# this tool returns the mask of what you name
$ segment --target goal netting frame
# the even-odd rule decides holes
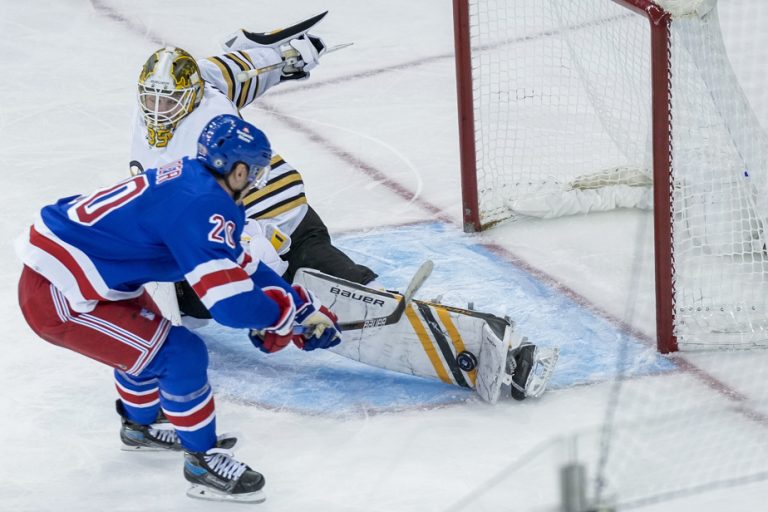
[[[650,103],[651,126],[649,135],[651,176],[653,184],[651,194],[654,219],[656,299],[656,330],[658,350],[664,354],[682,349],[747,348],[768,344],[768,326],[758,318],[765,315],[764,302],[732,297],[701,301],[699,297],[689,298],[690,279],[676,270],[676,265],[685,266],[679,242],[676,255],[675,229],[681,221],[675,218],[674,200],[683,180],[675,174],[673,88],[673,36],[672,25],[680,20],[700,19],[716,8],[716,0],[603,0],[621,6],[646,19],[649,33]],[[516,214],[512,212],[498,213],[498,209],[489,217],[483,217],[481,201],[490,186],[478,184],[478,151],[483,139],[477,128],[478,109],[474,89],[483,65],[482,61],[473,60],[473,52],[483,52],[489,48],[489,42],[473,40],[473,26],[477,24],[477,13],[471,13],[469,0],[454,0],[454,22],[462,195],[462,212],[465,232],[481,231]],[[753,241],[735,240],[734,245],[752,244],[737,257],[758,260],[761,281],[766,279],[765,250],[762,240],[762,218],[737,221],[751,224],[752,228],[761,232]],[[633,169],[611,169],[614,175],[630,176],[622,182],[620,193],[637,194],[642,187],[634,186],[639,173]],[[569,184],[581,194],[577,203],[600,187],[599,171],[595,168],[597,178],[587,176],[587,183]],[[641,202],[634,196],[628,199],[621,198],[599,199],[612,207],[635,206],[626,202]],[[550,212],[535,216],[544,217],[575,213],[584,205],[578,204]],[[765,154],[744,155],[746,162],[765,164]],[[756,123],[745,101],[743,106],[739,105],[747,124]],[[539,208],[525,206],[524,215]],[[585,206],[585,211],[608,208]],[[729,286],[733,289],[739,289],[738,281]],[[733,136],[737,145],[741,142],[738,134]],[[707,295],[697,290],[694,294]]]

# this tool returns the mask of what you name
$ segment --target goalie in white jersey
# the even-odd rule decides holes
[[[231,52],[196,61],[190,54],[180,48],[168,47],[156,51],[144,64],[138,80],[138,108],[134,116],[130,166],[132,175],[196,153],[196,136],[210,119],[221,114],[239,115],[240,110],[282,81],[307,78],[325,50],[324,41],[305,32],[323,17],[323,13],[286,29],[265,34],[237,31],[225,44]],[[301,175],[278,154],[273,154],[271,166],[243,196],[248,222],[245,233],[256,256],[290,281],[298,268],[309,267],[361,284],[370,284],[377,275],[367,267],[357,264],[332,244],[327,228],[319,216],[307,202]],[[182,283],[177,288],[181,310],[188,315],[206,318],[211,317],[188,286]],[[242,81],[237,78],[240,73],[262,71]]]
[[[197,133],[214,115],[234,114],[283,81],[306,78],[326,49],[323,41],[305,32],[323,17],[324,13],[286,29],[265,34],[238,31],[224,43],[230,52],[197,61],[183,49],[168,47],[158,50],[146,61],[138,80],[138,109],[134,120],[131,170],[133,175],[196,152]],[[348,339],[335,351],[351,358],[393,370],[435,379],[476,390],[483,399],[493,403],[502,395],[521,399],[542,394],[558,357],[524,341],[504,319],[440,305],[414,301],[399,320],[387,326],[350,327]],[[376,273],[354,262],[332,244],[326,226],[307,202],[301,174],[274,153],[269,168],[242,197],[248,219],[244,233],[250,237],[249,246],[253,258],[264,262],[285,278],[313,286],[344,320],[375,317],[384,309],[397,307],[400,295],[356,286],[380,287],[375,284]],[[181,311],[188,316],[210,319],[210,315],[187,282],[178,282],[175,292]],[[320,271],[309,275],[298,271],[304,267]],[[359,310],[360,303],[375,309]]]

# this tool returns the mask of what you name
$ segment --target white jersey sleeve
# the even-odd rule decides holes
[[[212,118],[221,114],[227,114],[238,115],[238,111],[234,104],[223,94],[212,86],[206,83],[203,96],[200,105],[180,121],[169,140],[163,145],[151,145],[148,140],[148,133],[147,126],[138,108],[135,108],[130,159],[132,165],[138,164],[140,171],[161,166],[184,157],[195,157],[197,152],[197,141],[203,129]]]
[[[279,155],[273,155],[270,172],[266,183],[263,187],[250,189],[243,195],[243,204],[246,209],[246,215],[248,219],[258,221],[264,226],[268,224],[276,225],[282,232],[291,236],[307,213],[308,207],[303,180],[300,173]]]
[[[243,108],[259,97],[270,88],[279,83],[282,71],[280,67],[250,78],[243,82],[237,81],[237,75],[244,71],[266,67],[282,62],[282,57],[278,50],[267,47],[257,47],[259,48],[246,49],[201,59],[197,62],[204,81],[212,84],[239,108]]]

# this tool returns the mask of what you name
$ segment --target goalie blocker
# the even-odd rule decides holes
[[[299,269],[293,281],[312,290],[320,301],[338,315],[339,323],[355,325],[342,333],[343,343],[331,349],[335,353],[381,368],[432,379],[475,390],[482,399],[491,403],[510,396],[518,400],[539,396],[544,392],[551,377],[559,355],[558,348],[544,349],[532,344],[515,332],[513,323],[490,314],[418,300],[406,304],[405,312],[396,323],[380,321],[397,310],[404,297],[398,293],[373,289],[310,269]]]

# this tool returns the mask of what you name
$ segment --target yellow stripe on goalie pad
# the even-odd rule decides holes
[[[413,305],[410,304],[406,307],[405,314],[418,337],[424,350],[440,380],[449,384],[455,384],[454,380],[449,376],[426,329],[422,322],[419,314],[414,309]]]
[[[455,348],[455,354],[458,354],[466,350],[463,340],[458,330],[450,317],[450,312],[445,308],[438,306],[432,306],[433,310],[437,311],[438,316],[450,337]],[[474,369],[468,372],[464,372],[469,378],[473,387],[476,385],[477,371],[478,370]]]

